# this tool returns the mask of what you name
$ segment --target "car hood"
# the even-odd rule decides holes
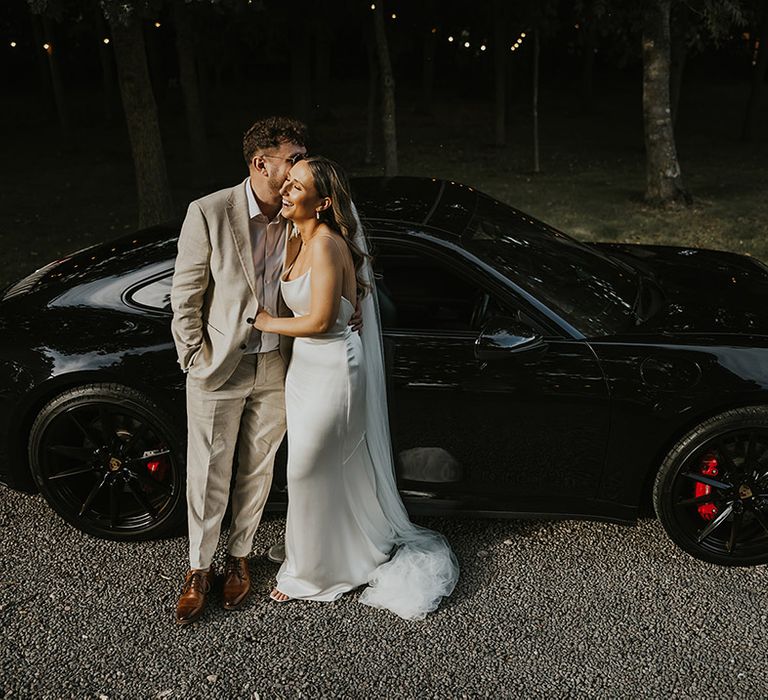
[[[643,291],[641,303],[641,315],[645,320],[636,327],[637,334],[658,332],[691,335],[726,335],[768,336],[768,268],[756,259],[744,255],[703,249],[663,246],[616,244],[596,244],[599,248],[633,266],[642,276]]]

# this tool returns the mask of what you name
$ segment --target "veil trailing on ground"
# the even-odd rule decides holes
[[[363,317],[362,342],[365,355],[366,393],[366,435],[368,448],[374,469],[377,498],[393,532],[395,550],[390,559],[375,569],[360,599],[364,604],[389,610],[406,619],[421,619],[437,608],[442,598],[451,594],[457,582],[459,574],[458,562],[445,537],[437,532],[412,524],[397,489],[388,418],[384,356],[380,317],[374,277],[370,262],[366,260],[360,274],[370,286],[370,292],[363,296],[360,303]],[[354,240],[361,250],[368,253],[369,249],[357,211],[352,207],[357,226]]]

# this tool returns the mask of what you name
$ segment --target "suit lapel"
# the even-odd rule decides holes
[[[280,279],[282,280],[288,265],[294,260],[298,252],[301,240],[299,236],[293,237],[291,236],[293,228],[289,220],[286,224],[285,239]],[[291,316],[291,311],[285,302],[282,293],[282,285],[280,285],[278,291],[279,316]]]
[[[259,298],[255,287],[256,273],[254,261],[254,253],[250,234],[248,202],[245,191],[245,182],[233,188],[227,200],[227,217],[236,248],[247,282],[255,297]]]

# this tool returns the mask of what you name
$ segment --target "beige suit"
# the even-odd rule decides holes
[[[260,305],[244,182],[233,188],[219,191],[191,203],[181,230],[171,296],[173,312],[172,331],[181,367],[187,374],[188,451],[187,456],[187,493],[191,568],[208,568],[218,543],[221,521],[227,506],[235,446],[239,437],[238,476],[232,493],[232,515],[228,551],[235,556],[247,556],[270,489],[275,454],[285,433],[284,380],[292,340],[281,335],[279,351],[244,355],[253,329],[247,319],[255,317]],[[286,233],[283,261],[294,258],[300,239],[291,239]],[[282,316],[290,313],[280,297],[278,312]]]

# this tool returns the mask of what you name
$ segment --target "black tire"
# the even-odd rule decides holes
[[[725,566],[750,566],[768,563],[768,406],[752,406],[727,411],[704,421],[682,438],[667,455],[656,477],[653,492],[655,510],[669,537],[679,546],[697,559]]]
[[[184,520],[186,503],[183,447],[171,418],[143,393],[122,385],[102,383],[86,385],[68,390],[47,403],[36,418],[30,432],[28,447],[31,473],[40,491],[51,506],[62,518],[84,532],[97,537],[116,540],[139,540],[156,538],[178,531]]]

